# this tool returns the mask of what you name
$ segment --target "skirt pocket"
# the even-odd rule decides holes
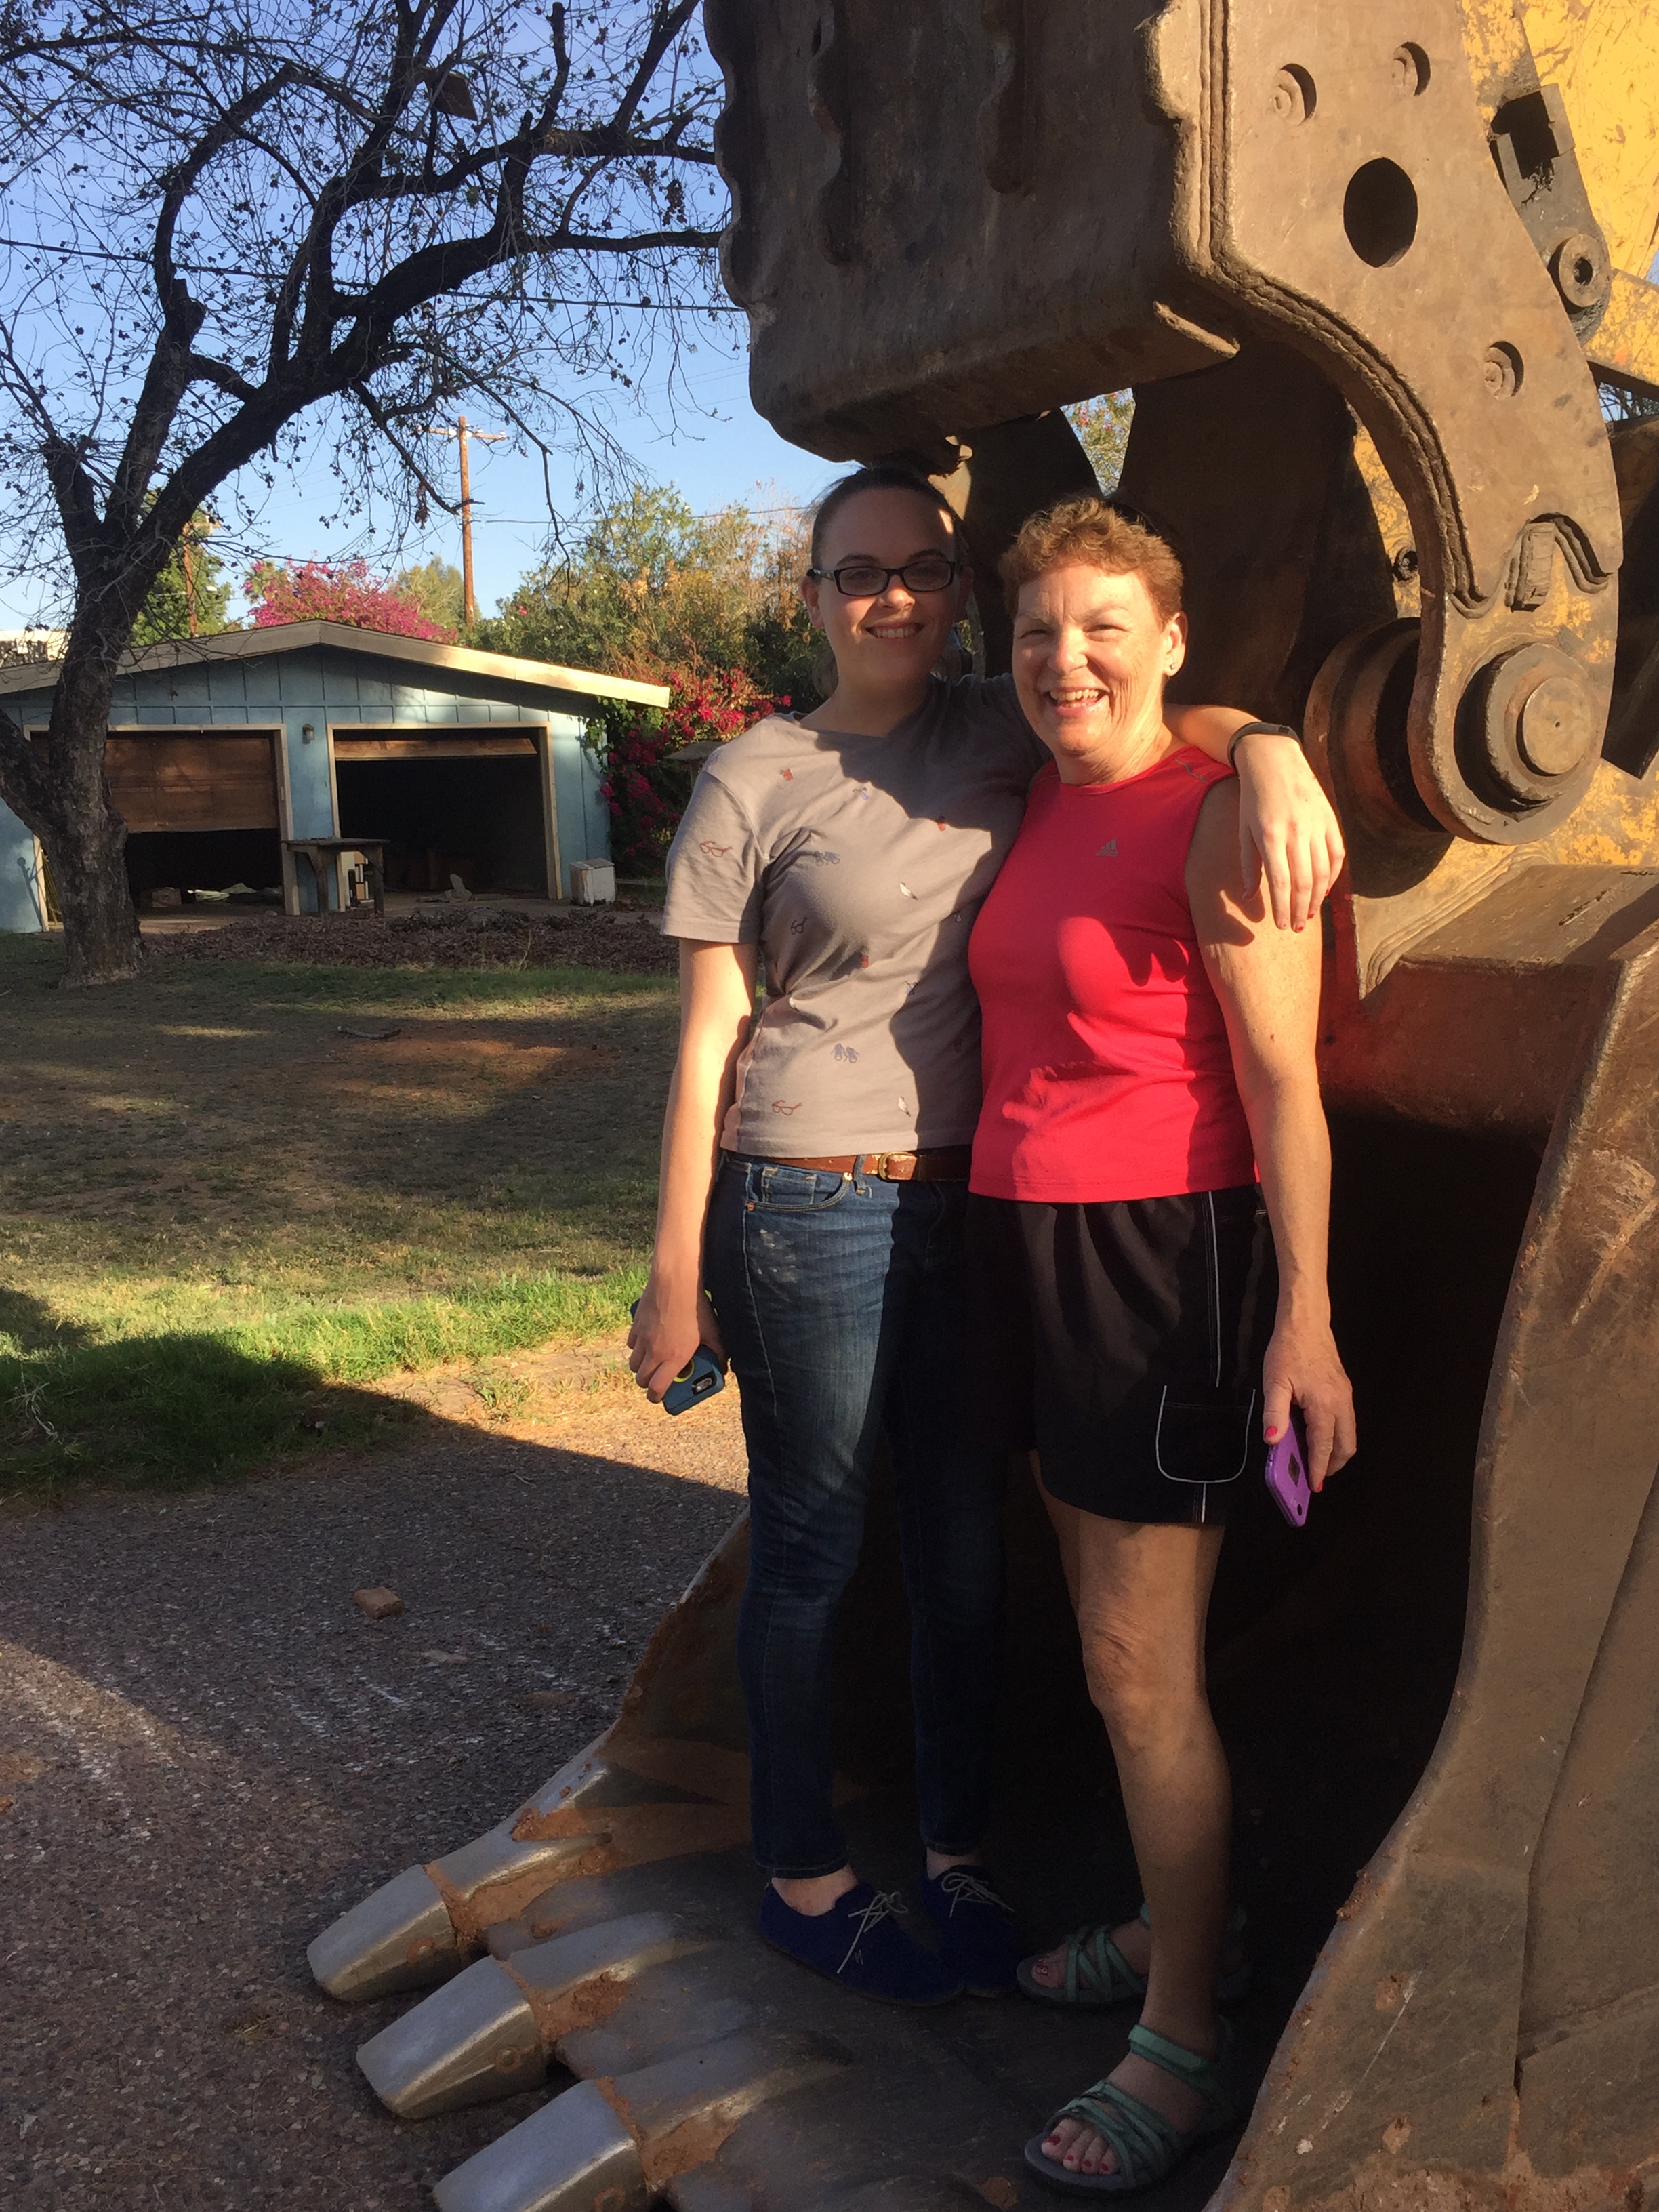
[[[1240,1399],[1229,1391],[1197,1384],[1165,1384],[1160,1399],[1155,1437],[1155,1460],[1159,1473],[1170,1481],[1197,1485],[1218,1485],[1236,1480],[1246,1469],[1256,1439],[1255,1420],[1258,1393]]]

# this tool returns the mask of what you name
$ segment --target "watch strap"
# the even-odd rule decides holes
[[[1252,720],[1243,725],[1231,734],[1227,749],[1228,766],[1236,769],[1236,753],[1240,742],[1248,736],[1255,733],[1281,735],[1301,743],[1301,733],[1289,725],[1263,720]]]

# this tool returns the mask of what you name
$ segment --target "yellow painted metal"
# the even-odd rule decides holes
[[[1615,270],[1608,307],[1587,349],[1591,364],[1617,382],[1644,386],[1659,392],[1659,287]],[[1655,69],[1659,73],[1659,56],[1656,56]]]
[[[1651,0],[1524,0],[1524,26],[1541,82],[1559,86],[1572,127],[1578,164],[1615,268],[1644,276],[1659,249],[1659,20]]]
[[[1500,88],[1523,76],[1528,45],[1516,0],[1462,0],[1462,10],[1465,52],[1477,106],[1488,115],[1504,95]]]
[[[1465,51],[1477,104],[1489,112],[1508,85],[1524,75],[1528,44],[1540,82],[1559,87],[1572,128],[1578,165],[1615,269],[1612,300],[1588,350],[1593,365],[1617,380],[1659,388],[1659,289],[1644,282],[1659,252],[1659,9],[1653,0],[1462,0]]]

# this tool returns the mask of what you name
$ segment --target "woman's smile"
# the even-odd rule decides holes
[[[1055,685],[1042,688],[1042,696],[1051,710],[1064,716],[1080,715],[1092,711],[1095,708],[1106,702],[1109,695],[1103,686]]]
[[[1020,592],[1015,621],[1013,669],[1018,696],[1032,727],[1055,755],[1062,781],[1108,781],[1136,770],[1170,742],[1161,726],[1162,686],[1184,657],[1184,619],[1161,619],[1139,574],[1109,575],[1079,563],[1058,568],[1027,585]]]

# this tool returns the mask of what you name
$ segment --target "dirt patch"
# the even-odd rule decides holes
[[[672,975],[678,969],[678,945],[662,936],[656,921],[649,915],[540,913],[483,905],[434,908],[379,921],[363,915],[291,917],[273,915],[241,920],[227,927],[146,937],[146,948],[154,961],[258,961],[338,966],[516,969],[577,965],[617,973]]]

